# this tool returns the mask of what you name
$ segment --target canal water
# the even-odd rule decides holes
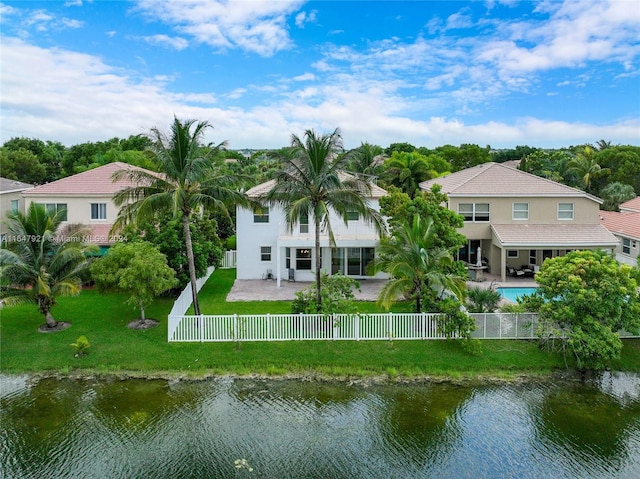
[[[220,379],[194,382],[158,380],[38,380],[15,376],[0,376],[0,477],[8,479],[117,478],[129,479],[246,478],[342,479],[346,478],[640,478],[640,376],[609,373],[588,381],[571,380],[478,386],[446,384],[377,385],[369,386],[284,380],[248,380]]]

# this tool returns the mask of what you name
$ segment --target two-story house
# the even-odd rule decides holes
[[[22,196],[22,192],[34,186],[27,183],[0,177],[0,241],[2,241],[7,233],[7,229],[5,223],[8,214],[25,211],[24,201]]]
[[[620,212],[600,211],[600,219],[603,226],[619,239],[619,244],[616,250],[616,259],[620,262],[633,266],[637,265],[637,259],[640,255],[640,196],[619,205]]]
[[[458,259],[473,265],[478,264],[478,251],[481,250],[481,261],[505,283],[508,272],[529,264],[529,270],[535,272],[546,258],[561,256],[572,250],[593,249],[604,249],[613,251],[618,245],[618,239],[600,224],[599,207],[601,200],[580,190],[500,164],[490,162],[421,183],[421,189],[426,190],[437,184],[448,197],[448,208],[465,217],[465,223],[461,231],[468,239],[467,245],[458,252]]]
[[[330,218],[336,244],[333,249],[329,243],[328,233],[323,232],[321,236],[321,265],[315,265],[315,239],[313,221],[308,218],[303,218],[292,231],[288,231],[281,208],[265,206],[253,210],[237,208],[237,279],[249,279],[272,278],[277,280],[279,286],[282,279],[300,281],[315,281],[314,273],[318,267],[325,273],[330,275],[338,273],[355,278],[371,278],[367,273],[367,266],[374,257],[379,241],[379,236],[373,227],[353,212],[350,216],[347,224],[332,211]],[[273,180],[256,186],[246,192],[249,197],[255,199],[262,198],[274,185]],[[387,194],[385,190],[374,185],[367,201],[370,207],[379,211],[379,198]],[[384,273],[378,273],[374,278],[388,278]]]
[[[44,204],[51,211],[65,210],[64,224],[81,224],[89,227],[90,231],[86,238],[87,242],[99,245],[103,252],[118,240],[118,237],[110,234],[111,229],[119,211],[112,198],[115,193],[133,184],[125,180],[114,182],[111,176],[117,171],[125,169],[142,169],[124,162],[114,162],[84,172],[26,190],[22,192],[27,208],[31,202]]]

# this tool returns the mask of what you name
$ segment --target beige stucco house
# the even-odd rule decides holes
[[[110,231],[118,215],[118,209],[114,203],[112,198],[115,193],[133,184],[127,181],[114,182],[112,176],[117,171],[125,169],[142,169],[138,167],[121,162],[113,162],[106,165],[23,191],[22,194],[27,208],[33,202],[44,204],[50,210],[66,210],[65,223],[86,225],[90,228],[90,232],[85,239],[90,243],[96,244],[104,250],[119,240],[118,235],[111,235]]]
[[[619,239],[619,244],[615,251],[617,260],[622,263],[628,264],[633,266],[637,265],[637,259],[640,255],[640,197],[635,198],[619,205],[620,212],[600,211],[600,223]]]
[[[7,228],[4,222],[7,218],[7,214],[18,212],[24,212],[25,210],[24,200],[22,196],[22,192],[34,186],[27,183],[0,177],[0,240],[3,239],[7,232]]]
[[[461,231],[468,239],[467,245],[458,252],[458,259],[473,265],[478,264],[478,252],[480,248],[481,261],[492,274],[499,275],[504,283],[510,274],[534,274],[546,258],[561,256],[572,250],[591,249],[616,250],[619,240],[600,223],[599,207],[602,200],[579,190],[500,164],[491,162],[420,183],[421,189],[426,190],[437,184],[449,199],[448,208],[464,216],[466,221]]]

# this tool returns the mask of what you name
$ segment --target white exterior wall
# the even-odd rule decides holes
[[[278,277],[282,280],[288,280],[285,252],[287,247],[291,248],[291,267],[295,269],[295,249],[307,248],[311,250],[311,270],[295,270],[296,281],[313,281],[316,269],[314,249],[315,244],[313,219],[308,226],[308,232],[301,234],[299,224],[291,231],[287,231],[282,210],[278,206],[270,209],[268,223],[254,223],[253,211],[241,208],[237,209],[236,225],[237,245],[237,279],[263,279],[269,269],[274,277]],[[337,248],[374,248],[378,246],[379,238],[373,227],[362,220],[350,221],[345,225],[342,219],[332,214],[331,221]],[[322,259],[322,271],[330,274],[332,249],[330,248],[328,236],[324,233],[321,237]],[[263,261],[261,247],[271,247],[271,261]],[[371,199],[369,205],[379,212],[379,202],[375,199]],[[373,278],[386,278],[385,273],[379,273]],[[355,277],[370,277],[353,275]]]

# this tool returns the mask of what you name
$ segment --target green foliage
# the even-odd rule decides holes
[[[371,264],[372,271],[386,271],[392,277],[381,290],[378,303],[387,308],[403,296],[412,299],[415,304],[415,312],[421,312],[425,302],[441,299],[448,294],[453,294],[459,298],[463,298],[466,285],[464,278],[451,274],[454,264],[450,250],[437,244],[437,238],[433,218],[415,214],[411,223],[396,224],[390,237],[382,237],[377,256]]]
[[[96,251],[98,247],[85,245],[82,241],[84,230],[69,226],[63,230],[61,226],[66,211],[51,212],[46,210],[43,204],[31,203],[25,215],[20,212],[9,215],[7,222],[7,236],[0,253],[0,283],[3,287],[0,296],[6,305],[28,302],[37,304],[39,312],[44,315],[47,326],[52,328],[58,325],[51,313],[51,308],[55,305],[57,296],[80,294],[82,285],[80,277],[89,266],[88,255]]]
[[[464,218],[460,215],[443,206],[448,200],[447,196],[440,192],[440,187],[436,185],[430,191],[425,191],[413,198],[395,188],[390,188],[388,195],[380,199],[381,213],[388,219],[392,235],[397,228],[401,228],[403,224],[410,223],[415,215],[425,218],[433,218],[433,246],[447,248],[452,254],[457,252],[466,242],[466,237],[456,230],[464,226]]]
[[[473,313],[477,313],[494,312],[497,308],[498,303],[501,299],[501,296],[499,292],[492,288],[481,288],[475,287],[467,290],[468,310]]]
[[[356,313],[357,309],[354,302],[355,300],[354,290],[360,290],[358,282],[351,278],[338,274],[330,276],[323,274],[321,278],[321,284],[322,308],[320,312],[316,299],[317,293],[315,283],[311,286],[296,293],[296,297],[292,303],[292,313],[298,313],[313,314],[321,312],[328,315],[335,313],[346,314]]]
[[[546,260],[536,278],[540,287],[531,299],[539,307],[540,319],[539,333],[546,347],[559,348],[565,353],[574,356],[578,369],[603,369],[620,356],[622,345],[618,332],[623,329],[637,334],[640,329],[640,294],[630,266],[617,263],[612,257],[604,253],[590,250],[572,252],[563,257]]]
[[[394,151],[391,156],[383,163],[383,177],[388,184],[395,186],[399,188],[411,197],[413,197],[420,191],[419,183],[426,180],[437,177],[439,174],[432,166],[426,157],[417,152],[404,152]]]
[[[74,348],[75,352],[75,356],[82,356],[88,354],[88,348],[91,346],[86,336],[82,335],[77,338],[75,342],[69,345]]]
[[[105,256],[95,261],[91,267],[91,274],[99,291],[113,291],[122,292],[129,295],[127,303],[141,310],[141,319],[145,320],[145,307],[153,301],[160,294],[176,286],[177,282],[174,271],[167,264],[167,258],[153,244],[143,241],[129,243],[120,243],[113,246]]]
[[[0,171],[2,171],[2,176],[6,178],[32,184],[40,184],[44,182],[46,175],[46,169],[39,161],[37,157],[31,152],[23,148],[15,150],[10,150],[4,147],[0,149]]]
[[[183,289],[189,282],[189,268],[184,236],[184,229],[180,220],[173,218],[169,212],[160,212],[154,217],[147,221],[141,221],[126,227],[123,235],[130,241],[138,241],[142,239],[154,245],[167,259],[168,264],[175,272],[177,280],[176,288]],[[207,212],[200,217],[194,217],[190,223],[190,229],[193,248],[195,269],[197,278],[204,276],[209,266],[219,265],[224,252],[224,248],[216,233],[216,223]]]
[[[609,184],[601,190],[600,195],[604,201],[602,209],[609,211],[618,211],[619,205],[636,197],[633,187],[631,185],[618,182],[609,183]]]
[[[114,174],[114,179],[127,180],[134,185],[120,191],[114,195],[114,203],[120,208],[115,227],[121,227],[129,223],[150,222],[160,212],[170,213],[173,219],[179,220],[182,226],[186,251],[188,273],[193,293],[193,304],[196,316],[200,314],[200,310],[196,290],[197,271],[195,262],[196,246],[193,242],[191,229],[194,219],[202,211],[219,212],[229,217],[228,211],[238,205],[248,206],[248,201],[245,194],[238,190],[239,179],[222,168],[219,162],[214,161],[215,155],[224,145],[202,145],[205,133],[211,126],[208,122],[192,120],[181,121],[175,117],[168,135],[154,127],[150,134],[150,149],[154,154],[161,176],[142,170],[124,169]]]

